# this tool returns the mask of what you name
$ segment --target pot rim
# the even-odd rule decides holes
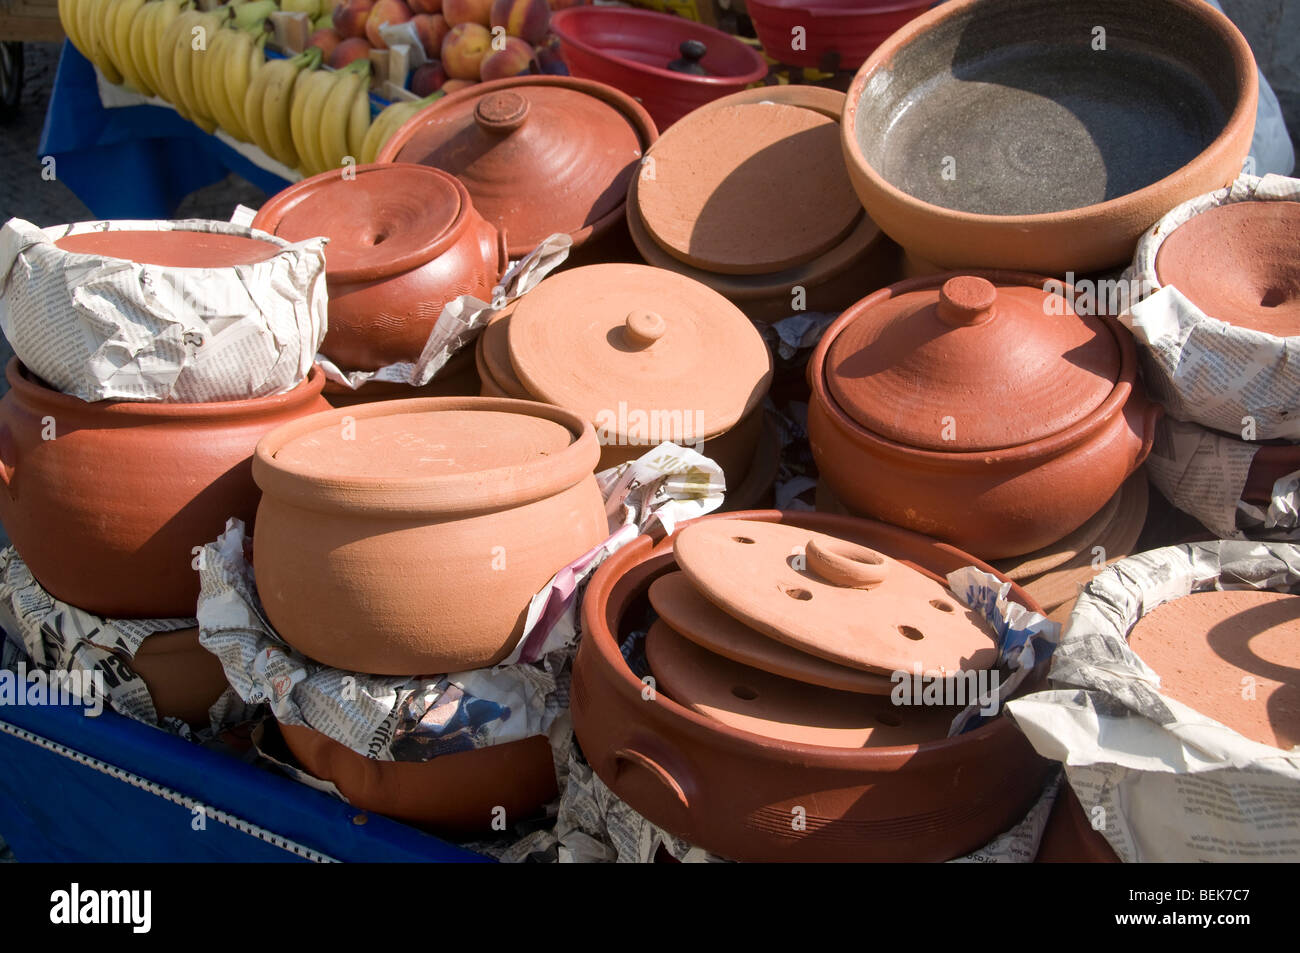
[[[218,220],[195,219],[182,219],[167,222],[168,228],[144,227],[155,223],[146,219],[114,219],[106,220],[112,224],[132,224],[142,226],[138,228],[86,228],[80,231],[69,231],[48,243],[62,254],[77,259],[104,259],[127,262],[139,267],[192,272],[224,270],[261,265],[273,260],[296,244],[252,225],[244,226]],[[190,234],[211,234],[274,245],[278,251],[261,261],[245,265],[210,265],[166,266],[139,262],[133,259],[100,252],[81,252],[65,250],[56,243],[63,238],[78,237],[88,234],[166,234],[171,232],[180,232]],[[183,227],[192,220],[225,226],[225,229]],[[95,220],[63,226],[53,226],[53,229],[99,224]],[[49,232],[50,228],[41,228],[41,232]]]
[[[872,76],[898,51],[939,22],[962,15],[985,0],[951,0],[908,22],[879,46],[860,67],[847,91],[847,100],[841,127],[841,144],[850,167],[867,180],[874,191],[887,197],[896,206],[903,206],[909,214],[933,218],[938,216],[958,226],[997,226],[1017,230],[1060,224],[1067,220],[1094,220],[1112,217],[1118,218],[1154,200],[1184,177],[1195,177],[1200,168],[1212,165],[1219,153],[1226,149],[1243,124],[1254,121],[1258,97],[1257,66],[1247,41],[1227,16],[1201,0],[1159,0],[1165,4],[1179,7],[1217,30],[1231,48],[1233,67],[1241,94],[1217,137],[1183,166],[1134,192],[1087,206],[1026,215],[997,215],[953,210],[918,199],[890,183],[862,156],[856,135],[858,105]]]
[[[837,427],[848,432],[855,441],[898,457],[941,464],[979,464],[1020,462],[1057,455],[1084,441],[1122,411],[1134,394],[1137,377],[1137,355],[1134,341],[1113,316],[1095,315],[1113,336],[1120,353],[1119,372],[1109,395],[1086,416],[1060,431],[1037,440],[1001,449],[944,451],[919,448],[889,439],[866,428],[843,410],[827,386],[825,365],[831,346],[840,333],[874,306],[897,295],[938,288],[948,279],[963,276],[983,277],[997,284],[1014,284],[1041,288],[1048,283],[1060,285],[1067,296],[1072,296],[1073,287],[1070,283],[1025,272],[998,270],[964,269],[905,280],[878,290],[844,311],[827,329],[810,357],[809,374],[813,401],[818,402]]]
[[[600,450],[593,426],[569,410],[538,402],[493,397],[437,397],[382,401],[331,410],[289,421],[262,436],[251,461],[253,476],[265,499],[276,498],[298,507],[332,513],[345,512],[399,516],[470,514],[513,508],[562,493],[594,475]],[[274,456],[291,440],[348,418],[356,419],[435,411],[470,411],[512,413],[549,420],[568,429],[572,438],[568,448],[539,461],[466,473],[404,479],[387,475],[339,478],[287,467]]]
[[[747,7],[751,4],[761,11],[778,11],[788,14],[807,13],[812,20],[842,20],[853,23],[879,15],[896,13],[911,9],[929,8],[935,0],[868,0],[866,5],[855,7],[844,7],[826,6],[810,0],[748,0]]]
[[[796,758],[804,765],[829,769],[888,771],[922,759],[941,759],[954,748],[978,742],[998,744],[1019,731],[1006,712],[966,734],[908,745],[870,748],[839,748],[773,739],[725,725],[682,706],[663,694],[657,692],[649,708],[658,718],[688,723],[692,732],[718,736],[760,757]],[[615,689],[627,700],[643,705],[645,684],[634,675],[618,648],[618,640],[606,623],[606,613],[614,587],[630,577],[636,591],[647,589],[646,577],[659,569],[658,562],[675,559],[671,546],[674,535],[656,542],[643,534],[609,557],[594,574],[582,603],[583,647],[590,645],[605,665],[614,671]],[[1008,583],[1009,579],[989,565],[952,546],[914,532],[865,518],[819,513],[789,513],[772,509],[709,514],[697,520],[725,519],[783,522],[788,515],[825,524],[815,531],[830,532],[849,523],[906,536],[947,551]],[[1017,584],[1012,581],[1009,595],[1020,604],[1045,616],[1038,604]],[[1017,698],[1040,686],[1041,678],[1033,674],[1017,693]]]
[[[90,413],[107,415],[112,419],[121,417],[121,425],[141,425],[155,419],[159,421],[212,420],[231,417],[270,416],[309,402],[321,395],[325,382],[324,371],[314,362],[307,378],[288,391],[280,394],[237,400],[200,403],[189,403],[121,400],[117,399],[88,402],[31,380],[32,372],[16,357],[12,357],[6,366],[5,375],[14,397],[32,409],[46,409],[50,407],[75,413]]]

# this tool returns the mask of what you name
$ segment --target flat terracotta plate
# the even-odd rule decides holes
[[[1300,596],[1286,593],[1232,590],[1195,593],[1157,607],[1140,619],[1129,635],[1129,647],[1160,676],[1162,692],[1254,741],[1288,750],[1300,743]],[[1245,687],[1253,688],[1254,698],[1243,697]]]
[[[57,247],[69,253],[98,255],[165,267],[216,268],[252,264],[272,258],[280,252],[280,246],[264,240],[234,235],[178,229],[162,231],[124,230],[86,232],[62,237],[54,242]]]
[[[750,103],[716,107],[675,124],[651,149],[637,176],[641,219],[657,244],[674,257],[694,267],[731,274],[760,274],[795,267],[829,251],[846,237],[863,213],[850,183],[843,159],[838,120],[799,106],[773,103]]]
[[[710,652],[747,666],[801,682],[841,691],[863,694],[888,695],[895,684],[887,677],[843,666],[800,651],[748,627],[711,603],[696,590],[684,572],[677,572],[660,577],[650,586],[649,597],[652,605],[661,618],[678,633]]]
[[[771,739],[829,747],[854,749],[911,745],[944,739],[958,710],[940,706],[895,706],[887,696],[852,694],[816,687],[751,668],[708,652],[676,632],[660,620],[651,627],[646,640],[647,659],[659,689],[677,703],[731,727]]]
[[[1035,578],[1049,571],[1069,563],[1084,552],[1091,553],[1091,548],[1118,512],[1122,489],[1105,504],[1101,510],[1077,529],[1052,545],[1026,555],[1001,560],[991,564],[1011,580],[1018,582]]]
[[[968,669],[988,669],[996,663],[996,646],[992,632],[976,614],[963,607],[946,587],[888,556],[830,536],[782,524],[736,520],[711,520],[690,524],[678,533],[673,547],[679,565],[703,596],[748,626],[797,649],[846,666],[887,674],[900,670],[910,672],[918,663],[924,672],[951,673]],[[848,574],[883,575],[883,581],[871,589],[831,583],[822,560],[815,558],[815,550],[829,551]]]

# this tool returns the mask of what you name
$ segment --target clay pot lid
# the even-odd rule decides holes
[[[214,268],[253,264],[270,259],[281,252],[281,246],[263,239],[212,232],[183,230],[120,229],[67,235],[54,241],[55,246],[68,253],[115,258],[144,264],[175,268]]]
[[[656,621],[648,632],[645,646],[647,659],[660,691],[679,704],[725,725],[770,739],[836,748],[895,747],[935,741],[946,738],[955,710],[939,706],[894,706],[889,697],[846,693],[810,685],[761,671],[713,654],[680,635],[662,621]]]
[[[332,170],[306,179],[280,192],[259,213],[253,225],[292,242],[322,235],[330,238],[326,250],[328,278],[346,281],[370,280],[419,267],[450,248],[459,234],[459,225],[471,207],[468,191],[452,175],[437,169],[413,164],[387,163]]]
[[[1300,742],[1300,595],[1252,590],[1196,592],[1156,607],[1141,618],[1129,634],[1129,647],[1161,677],[1162,692],[1254,741],[1288,750]],[[1252,684],[1255,698],[1243,698],[1243,685]]]
[[[513,314],[516,302],[510,302],[506,308],[494,314],[484,328],[481,337],[481,347],[485,364],[494,381],[501,390],[514,398],[528,399],[528,392],[516,375],[510,359],[509,334],[510,321]]]
[[[641,219],[657,245],[687,265],[727,274],[764,274],[801,265],[825,253],[843,241],[863,215],[843,162],[838,120],[801,106],[773,103],[744,103],[707,109],[674,125],[655,145],[639,171],[637,200]]]
[[[851,693],[888,695],[894,683],[887,677],[839,665],[822,658],[805,653],[756,631],[723,611],[699,593],[685,573],[675,572],[660,577],[650,586],[649,595],[652,606],[666,624],[679,634],[712,653],[744,665],[800,682]]]
[[[463,181],[479,214],[506,234],[511,258],[522,257],[555,232],[585,237],[593,226],[622,207],[637,163],[654,137],[653,123],[624,109],[617,92],[599,84],[563,77],[535,76],[489,82],[452,94],[422,111],[394,134],[380,156],[381,161],[413,162],[445,170]]]
[[[1103,319],[1076,315],[1063,297],[1049,304],[1050,294],[1038,286],[992,282],[983,276],[951,276],[932,287],[896,295],[883,295],[866,304],[833,342],[827,355],[827,386],[842,409],[860,425],[880,436],[914,448],[941,451],[983,451],[1005,449],[1049,437],[1088,417],[1112,392],[1121,371],[1121,350]]]
[[[992,668],[998,655],[992,632],[981,618],[961,605],[944,585],[884,554],[831,536],[782,524],[741,520],[708,520],[689,524],[675,536],[674,551],[679,566],[704,597],[751,628],[795,648],[842,665],[877,672],[912,671],[918,663],[925,672],[953,673],[960,670]]]
[[[1215,207],[1192,218],[1169,234],[1160,245],[1155,264],[1157,277],[1161,285],[1173,285],[1207,315],[1230,324],[1282,337],[1300,336],[1300,258],[1295,254],[1300,245],[1300,201],[1247,201]]]
[[[507,329],[511,363],[520,382],[534,398],[572,410],[601,429],[633,443],[671,439],[682,444],[726,432],[762,400],[772,376],[771,358],[761,336],[741,311],[716,292],[695,281],[664,270],[629,264],[603,264],[576,268],[547,278],[516,304]],[[661,411],[670,414],[669,426],[650,414]]]

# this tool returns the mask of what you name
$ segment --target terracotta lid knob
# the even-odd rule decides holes
[[[997,294],[996,286],[985,278],[971,276],[961,276],[950,279],[944,283],[940,291],[938,313],[943,321],[953,327],[971,326],[985,323],[994,317]]]
[[[626,318],[624,331],[627,342],[638,349],[648,347],[660,339],[666,331],[666,322],[660,314],[652,311],[632,311]]]
[[[529,102],[517,92],[507,90],[483,97],[476,106],[474,115],[477,125],[486,131],[499,134],[508,133],[520,127],[526,119],[529,111]]]
[[[812,539],[805,548],[808,569],[830,584],[843,588],[864,589],[874,588],[884,582],[888,574],[888,565],[881,554],[871,549],[845,542],[831,543]]]

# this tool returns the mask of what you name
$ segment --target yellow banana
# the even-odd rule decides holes
[[[319,141],[320,143],[320,172],[339,167],[348,153],[348,133],[352,103],[361,89],[367,86],[370,69],[370,61],[366,59],[356,61],[334,75],[331,87],[322,100]]]
[[[232,43],[233,75],[228,77],[223,89],[227,112],[238,128],[232,132],[243,142],[255,141],[246,121],[243,106],[252,78],[265,60],[264,49],[267,33],[259,31],[257,38],[245,31],[238,31],[236,42]]]
[[[316,69],[322,58],[322,50],[311,46],[307,51],[291,59],[280,59],[269,62],[259,70],[259,77],[264,76],[260,85],[250,89],[245,105],[246,118],[250,119],[256,113],[256,127],[264,135],[263,149],[274,158],[290,168],[297,168],[301,161],[294,143],[291,128],[292,107],[296,83],[303,76]]]
[[[154,95],[165,98],[164,89],[159,78],[158,63],[159,53],[158,44],[162,27],[171,21],[166,19],[169,10],[174,9],[173,0],[150,0],[145,18],[134,26],[141,34],[138,48],[133,45],[133,53],[139,52],[137,64],[145,78],[154,91]]]
[[[359,162],[363,164],[373,163],[389,137],[409,119],[425,107],[445,95],[439,91],[424,99],[413,101],[398,101],[389,104],[372,123],[363,143]]]
[[[347,134],[348,154],[352,156],[356,163],[361,164],[362,147],[371,122],[369,90],[369,82],[364,82],[354,98],[350,108]]]
[[[229,20],[229,9],[217,8],[202,15],[198,24],[203,31],[201,43],[197,37],[191,45],[191,72],[193,77],[195,103],[198,114],[216,124],[217,116],[214,107],[208,96],[210,80],[214,71],[220,70],[220,59],[213,51],[219,47],[224,25]]]
[[[139,43],[138,37],[139,29],[137,18],[144,10],[146,6],[145,0],[116,0],[115,15],[109,20],[114,32],[113,46],[116,52],[118,67],[129,84],[137,91],[147,96],[152,96],[152,88],[147,79],[140,71],[134,49]]]
[[[250,140],[269,156],[275,158],[269,146],[265,122],[265,111],[263,103],[269,82],[278,73],[288,69],[288,61],[276,59],[267,61],[253,70],[243,102],[240,106],[245,129],[249,134]]]
[[[73,45],[81,55],[89,59],[85,42],[79,29],[78,14],[78,7],[83,4],[86,0],[58,0],[57,7],[60,22],[65,33]]]
[[[197,13],[196,17],[190,21],[180,37],[175,60],[175,72],[178,96],[189,112],[191,121],[209,133],[215,132],[216,125],[203,97],[200,80],[201,72],[220,23],[220,18],[215,11]]]
[[[129,5],[138,5],[139,0],[105,0],[101,5],[97,20],[102,38],[103,54],[120,76],[119,84],[130,81],[130,65],[126,59],[127,51],[119,45],[124,36],[117,31],[117,17]]]
[[[300,159],[300,165],[305,175],[310,176],[320,171],[319,145],[320,95],[328,91],[332,83],[332,72],[319,68],[308,73],[300,87],[295,87],[294,102],[294,122],[292,129],[294,143]]]
[[[89,0],[83,6],[82,23],[90,51],[90,59],[109,83],[119,86],[124,79],[107,52],[108,35],[105,31],[105,13],[112,0]]]
[[[191,7],[181,7],[176,14],[160,26],[157,48],[157,62],[158,84],[164,99],[171,103],[184,118],[189,118],[188,111],[181,102],[175,78],[175,61],[179,52],[181,33],[195,12]],[[167,18],[166,12],[158,18],[161,21]]]
[[[231,132],[231,120],[225,113],[223,96],[219,87],[233,61],[229,57],[230,41],[234,39],[234,34],[230,29],[220,28],[208,37],[208,48],[200,54],[195,66],[196,92],[206,112],[219,127]]]

